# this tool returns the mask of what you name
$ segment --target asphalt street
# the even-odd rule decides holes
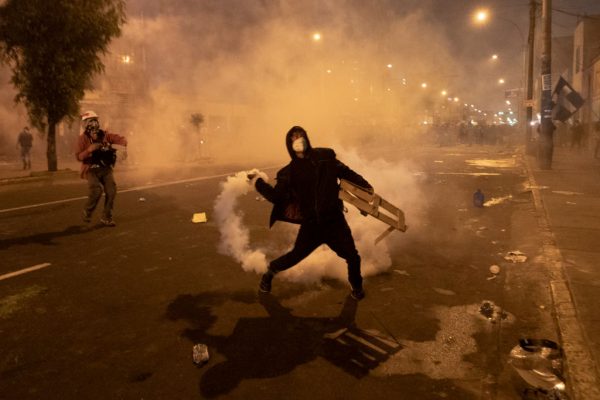
[[[407,233],[394,232],[388,239],[390,261],[384,269],[365,278],[366,299],[357,302],[348,297],[348,285],[343,279],[327,278],[307,284],[276,278],[271,295],[257,295],[259,274],[245,271],[235,259],[217,250],[222,239],[212,213],[226,176],[255,166],[202,167],[174,176],[115,171],[120,190],[115,211],[116,228],[101,227],[96,218],[89,226],[80,220],[86,184],[73,175],[0,186],[0,277],[0,317],[0,399],[183,399],[206,398],[249,399],[522,399],[526,386],[508,363],[510,350],[523,338],[542,338],[558,341],[532,197],[523,162],[511,147],[472,146],[430,147],[370,149],[360,156],[368,160],[379,158],[394,162],[402,156],[405,169],[419,190],[420,214],[407,214]],[[253,247],[268,246],[282,250],[290,245],[286,228],[280,224],[268,229],[269,205],[252,194],[240,197],[238,206]],[[198,343],[207,344],[211,360],[199,367],[192,362],[192,347]],[[487,203],[483,208],[473,207],[472,194],[477,188],[485,194]],[[527,257],[526,262],[511,262],[504,257],[517,249]],[[207,212],[207,223],[191,223],[193,213]],[[6,275],[30,267],[40,267],[19,275]],[[499,274],[489,272],[492,265],[499,266]]]

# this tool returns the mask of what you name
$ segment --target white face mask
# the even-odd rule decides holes
[[[292,149],[296,152],[304,152],[307,146],[306,147],[306,142],[305,138],[301,137],[293,141],[292,145]]]

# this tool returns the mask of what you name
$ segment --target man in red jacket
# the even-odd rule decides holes
[[[112,144],[127,146],[127,141],[125,137],[107,132],[100,128],[98,116],[94,111],[87,111],[81,116],[84,131],[80,134],[75,152],[76,157],[81,163],[81,179],[88,179],[88,198],[83,211],[83,220],[87,223],[91,221],[91,216],[104,192],[105,198],[103,213],[100,221],[103,225],[112,227],[116,225],[112,218],[112,212],[117,190],[113,175],[113,169],[116,159],[116,150],[112,148]]]

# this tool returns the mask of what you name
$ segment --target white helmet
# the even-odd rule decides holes
[[[88,119],[93,118],[98,119],[98,115],[93,111],[90,110],[85,112],[81,115],[81,120],[84,121],[85,121]]]

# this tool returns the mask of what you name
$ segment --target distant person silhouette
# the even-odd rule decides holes
[[[26,126],[20,133],[17,140],[17,148],[20,148],[20,154],[23,164],[23,170],[31,169],[31,158],[30,153],[33,143],[33,137],[30,132],[29,127]]]

